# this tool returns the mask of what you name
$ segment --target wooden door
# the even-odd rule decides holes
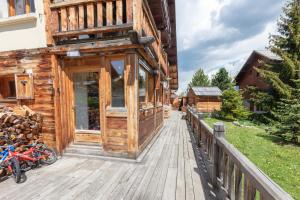
[[[72,117],[71,121],[74,138],[74,142],[82,142],[101,143],[101,119],[100,115],[102,114],[100,110],[100,71],[99,67],[81,68],[75,67],[71,68],[70,66],[69,71],[71,81],[70,102],[71,109],[70,107]]]

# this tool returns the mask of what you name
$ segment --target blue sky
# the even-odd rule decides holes
[[[210,75],[214,74],[221,67],[225,67],[233,77],[237,73],[248,57],[253,50],[257,50],[264,49],[268,44],[269,35],[276,32],[276,23],[281,13],[281,10],[286,0],[176,0],[177,24],[177,35],[179,68],[179,79],[180,87],[179,92],[184,91],[196,70],[203,68],[206,73]]]

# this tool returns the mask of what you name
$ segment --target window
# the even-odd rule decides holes
[[[0,18],[8,18],[6,17],[21,15],[35,12],[35,0],[0,0]]]
[[[112,60],[111,62],[110,60],[111,72],[111,91],[112,97],[111,106],[114,107],[125,107],[124,88],[124,60]]]
[[[0,77],[0,100],[15,99],[16,99],[16,94],[15,81],[14,76],[6,76],[4,77]]]
[[[153,107],[154,105],[154,77],[147,71],[146,71],[144,67],[140,66],[139,69],[139,78],[138,76],[139,82],[139,102],[140,108],[144,108]]]
[[[142,103],[146,103],[146,93],[147,87],[146,89],[147,82],[147,78],[146,71],[141,67],[139,67],[139,100],[140,104]]]

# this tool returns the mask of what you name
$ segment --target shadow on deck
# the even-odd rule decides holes
[[[156,140],[141,163],[131,163],[122,161],[64,157],[53,165],[30,171],[27,174],[28,180],[22,184],[15,184],[12,178],[0,183],[0,199],[72,199],[115,199],[117,200],[126,199],[130,200],[135,199],[163,199],[170,200],[175,199],[182,200],[186,199],[193,200],[216,199],[208,181],[208,173],[201,155],[189,128],[185,120],[180,112],[172,112],[171,118],[167,120]]]

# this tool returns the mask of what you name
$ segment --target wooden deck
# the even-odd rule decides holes
[[[41,168],[27,172],[27,180],[21,184],[15,184],[11,178],[0,183],[0,199],[19,199],[78,199],[102,199],[117,200],[126,199],[130,200],[135,199],[163,199],[170,200],[175,199],[182,200],[186,199],[191,200],[211,199],[209,184],[206,181],[205,175],[206,171],[201,160],[196,160],[195,157],[193,147],[186,123],[179,112],[173,112],[170,119],[166,121],[164,126],[159,136],[153,144],[149,151],[140,163],[134,163],[109,160],[89,159],[82,158],[64,157],[51,166],[45,166]]]

